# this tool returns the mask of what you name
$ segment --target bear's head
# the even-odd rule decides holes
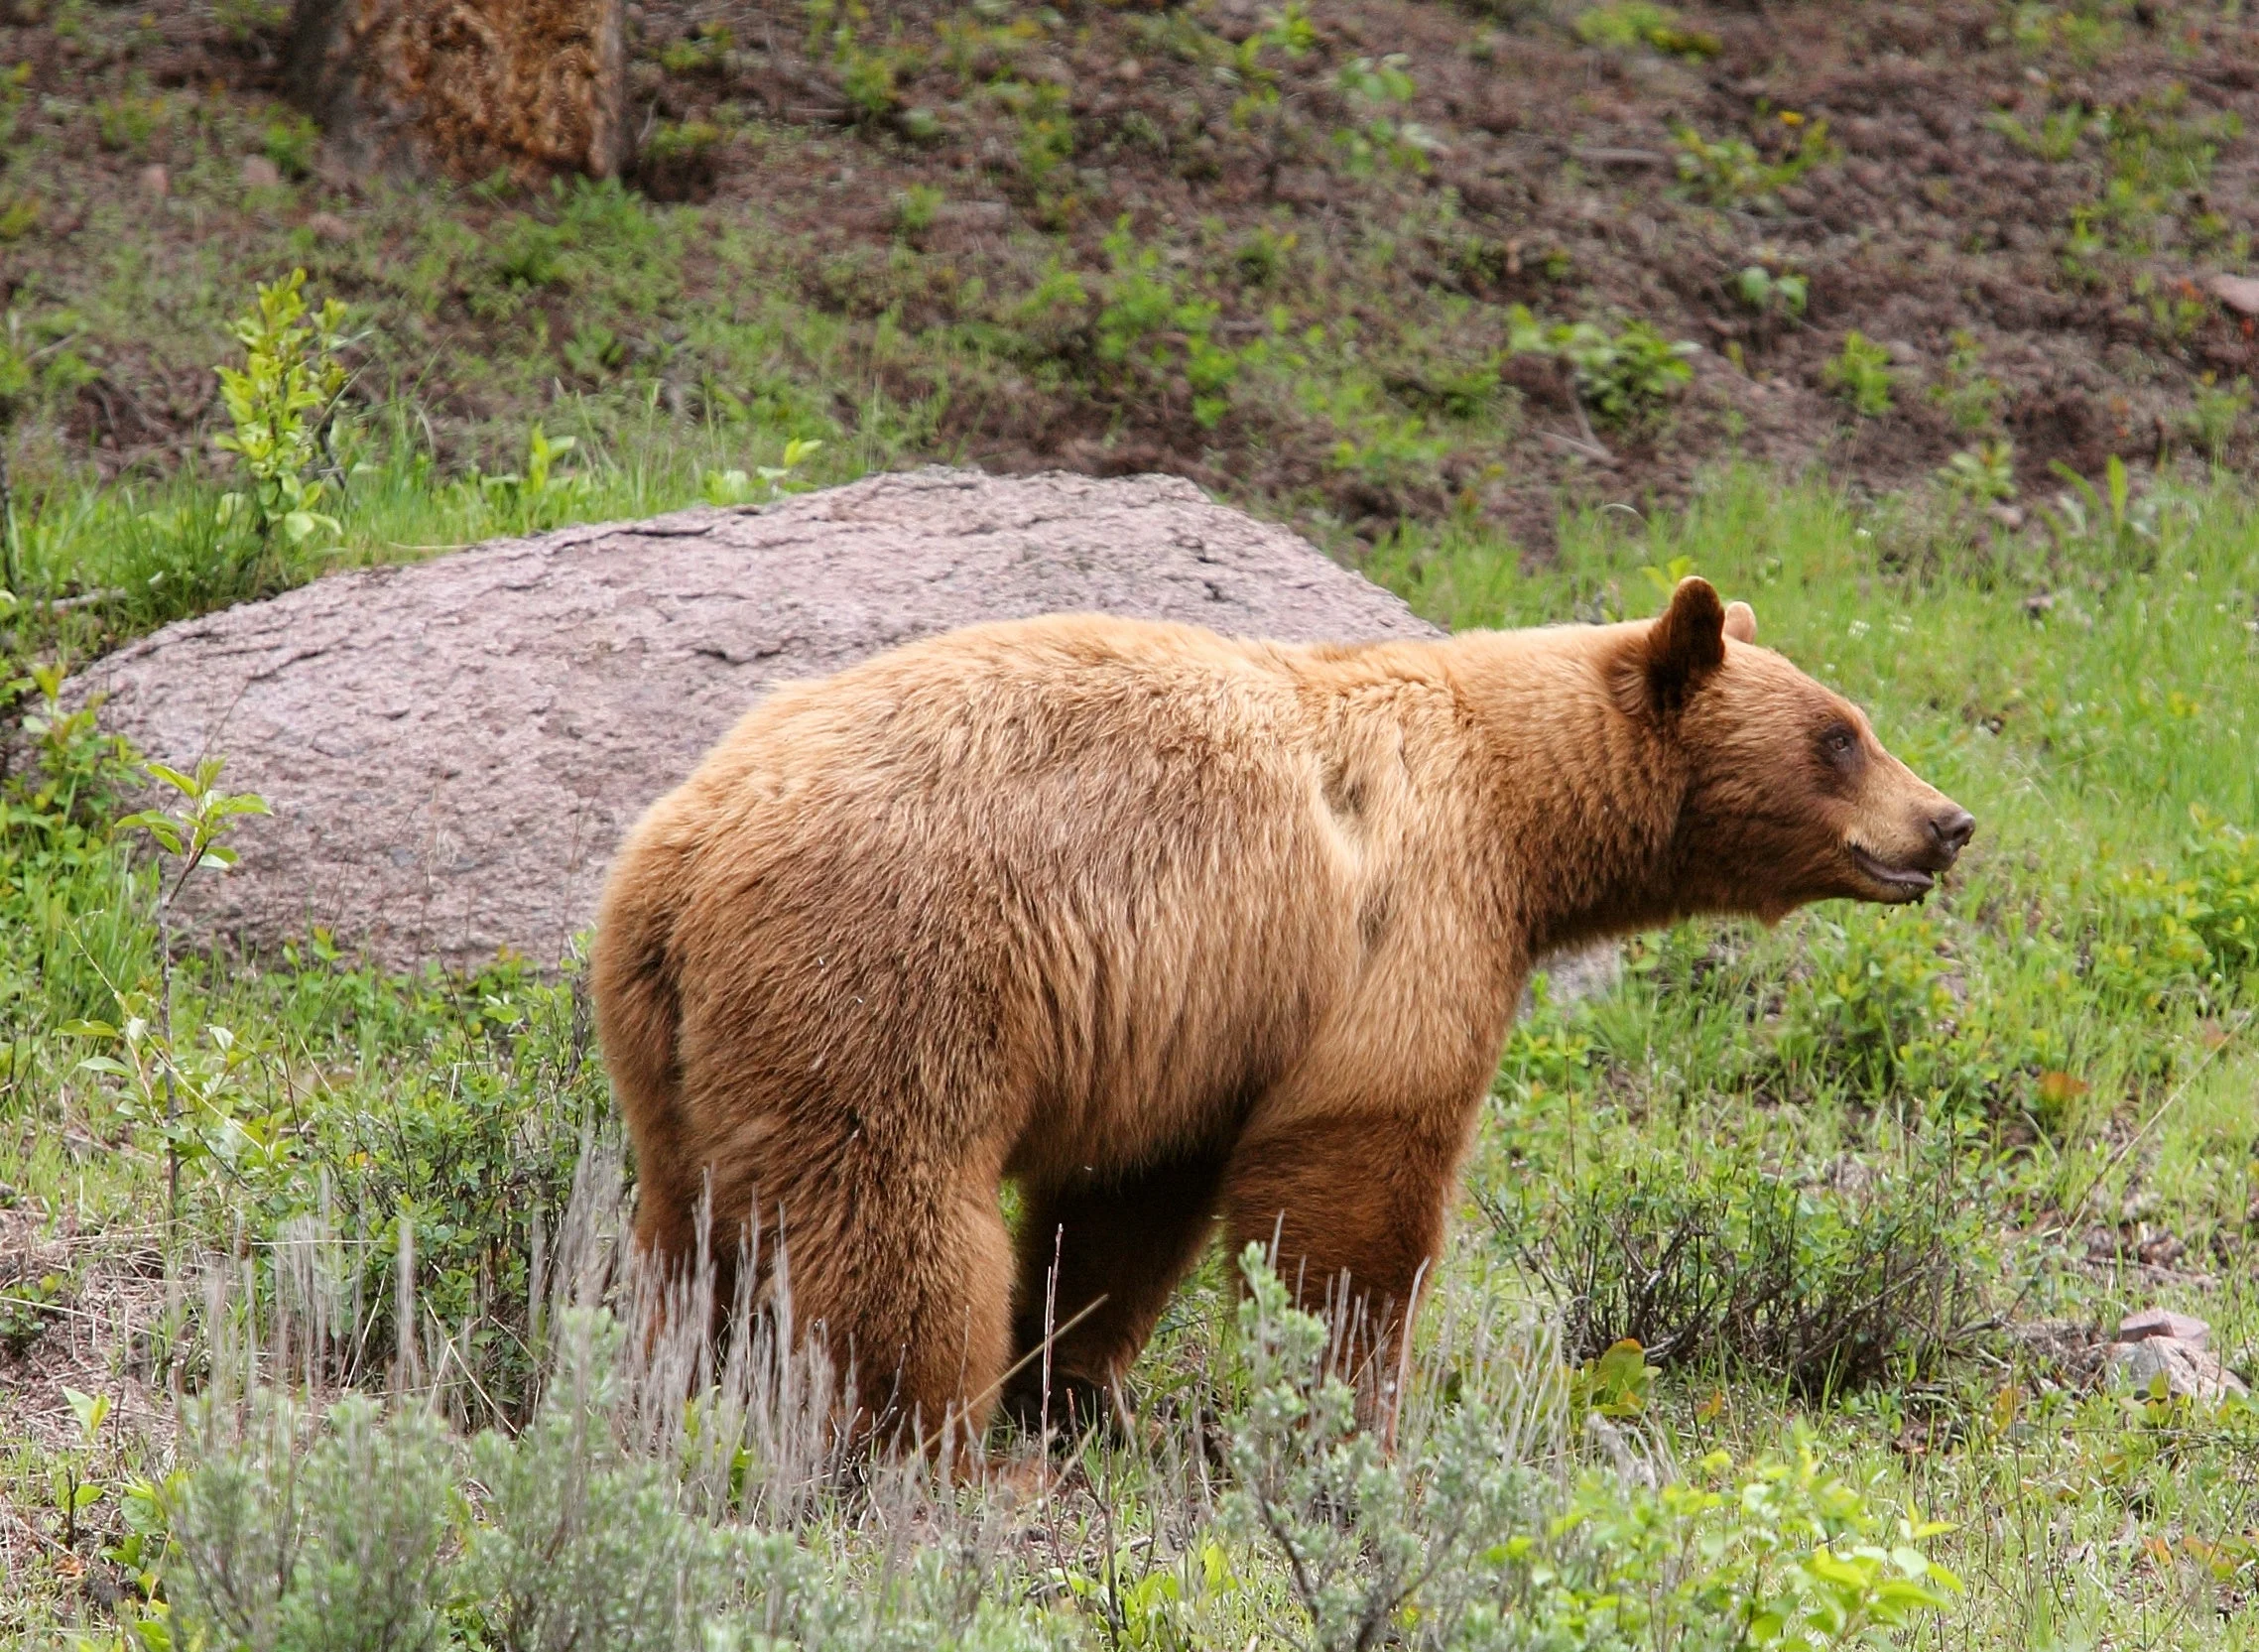
[[[1755,615],[1744,602],[1725,606],[1709,582],[1693,576],[1679,583],[1667,613],[1643,627],[1630,627],[1617,669],[1617,699],[1626,710],[1652,727],[1685,787],[1671,852],[1673,883],[1685,910],[1749,912],[1771,921],[1808,902],[1834,897],[1893,903],[1919,900],[1954,861],[1975,830],[1974,818],[1883,748],[1859,708],[1755,641]]]

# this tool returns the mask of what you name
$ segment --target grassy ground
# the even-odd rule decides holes
[[[2259,678],[2259,514],[2232,480],[2183,491],[2148,477],[2023,538],[1983,533],[1941,493],[1864,504],[1754,472],[1721,472],[1676,517],[1569,519],[1558,561],[1535,572],[1478,524],[1408,530],[1375,549],[1367,571],[1453,626],[1644,613],[1689,564],[1757,607],[1763,637],[1872,708],[1884,739],[1980,816],[1980,837],[1948,891],[1921,910],[1818,909],[1774,930],[1701,924],[1638,942],[1622,988],[1569,1014],[1541,1008],[1508,1048],[1422,1361],[1417,1420],[1394,1466],[1331,1432],[1286,1314],[1235,1310],[1230,1259],[1212,1258],[1140,1368],[1150,1437],[1072,1455],[1047,1497],[1031,1496],[1032,1447],[1000,1439],[1019,1489],[941,1497],[907,1482],[808,1494],[793,1468],[816,1449],[788,1426],[691,1489],[600,1442],[658,1426],[680,1463],[736,1435],[589,1374],[603,1338],[548,1304],[603,1213],[572,1179],[607,1104],[577,990],[504,965],[474,980],[377,978],[312,945],[288,967],[249,979],[157,957],[154,866],[114,830],[122,768],[89,727],[31,723],[45,763],[11,780],[0,856],[0,1291],[6,1625],[33,1639],[147,1617],[152,1587],[227,1643],[309,1644],[290,1611],[335,1625],[336,1534],[364,1516],[372,1461],[405,1487],[397,1550],[346,1557],[370,1589],[471,1644],[548,1644],[510,1601],[598,1610],[597,1579],[633,1576],[729,1637],[1138,1645],[1659,1645],[1761,1644],[1781,1611],[1825,1641],[1903,1609],[1909,1645],[2245,1645],[2259,1561],[2250,1409],[2110,1392],[2088,1345],[2127,1312],[2157,1304],[2201,1315],[2231,1366],[2257,1347],[2253,993],[2259,923],[2259,780],[2248,758]],[[225,1407],[182,1436],[178,1394],[241,1381],[249,1321],[270,1380],[418,1388],[460,1433],[526,1424],[541,1369],[563,1366],[591,1398],[468,1459],[406,1423],[305,1460],[305,1577],[256,1622],[213,1590],[215,1560],[277,1553],[250,1511],[277,1506],[294,1459]],[[138,591],[103,627],[127,627],[311,572],[318,556],[244,568],[240,538],[182,535],[211,498],[179,491],[42,511],[31,544],[61,579]],[[368,477],[341,516],[347,555],[445,543],[496,527],[494,489],[435,488],[372,437]],[[591,445],[579,491],[535,504],[557,516],[658,508],[708,486],[695,445],[648,467]],[[1938,1608],[1810,1565],[1820,1540],[1880,1543],[1879,1578],[1943,1594]],[[680,1644],[691,1632],[667,1615],[601,1629],[606,1644]],[[54,648],[84,615],[24,612],[18,634]],[[694,1513],[732,1498],[748,1519],[718,1536]],[[413,1235],[412,1300],[397,1291],[403,1215]],[[1952,1528],[1909,1541],[1895,1523],[1916,1511]],[[528,1585],[535,1539],[569,1557]]]

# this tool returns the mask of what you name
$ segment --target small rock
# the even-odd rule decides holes
[[[2219,274],[2211,277],[2205,282],[2206,290],[2228,308],[2247,316],[2259,316],[2259,278]]]
[[[1552,953],[1539,960],[1535,971],[1546,974],[1548,1003],[1563,1008],[1606,993],[1617,985],[1622,975],[1622,953],[1614,942],[1603,942],[1584,948]],[[1519,1015],[1525,1017],[1533,1012],[1536,1006],[1534,982],[1525,988]]]
[[[2202,1347],[2166,1335],[2150,1335],[2140,1340],[2115,1344],[2109,1356],[2108,1373],[2113,1383],[2138,1391],[2149,1389],[2162,1375],[2168,1394],[2208,1401],[2249,1392],[2242,1380],[2224,1367],[2219,1358]]]
[[[141,189],[148,194],[161,197],[170,193],[170,181],[168,168],[160,164],[152,164],[141,169],[138,178]]]
[[[1887,342],[1886,348],[1892,362],[1900,366],[1910,366],[1919,364],[1921,357],[1919,350],[1910,342],[1903,340],[1892,340]]]
[[[2023,527],[2027,519],[2023,509],[2014,505],[1997,503],[1990,508],[1989,514],[1993,520],[2007,530],[2016,531]]]
[[[351,229],[343,218],[334,213],[324,211],[314,213],[307,219],[305,227],[318,241],[328,244],[342,243],[350,238]]]
[[[2178,1235],[2166,1231],[2143,1237],[2136,1247],[2136,1258],[2147,1267],[2171,1268],[2187,1254],[2187,1245]]]
[[[1134,82],[1141,78],[1143,71],[1142,64],[1134,58],[1126,58],[1114,65],[1112,72],[1114,78],[1124,82]]]
[[[2209,1325],[2200,1319],[2160,1308],[2152,1308],[2124,1317],[2113,1339],[2119,1343],[2131,1343],[2147,1339],[2162,1337],[2185,1342],[2200,1350],[2208,1346]]]
[[[261,155],[243,158],[239,170],[240,183],[247,189],[261,189],[279,186],[282,181],[281,172],[275,163]]]

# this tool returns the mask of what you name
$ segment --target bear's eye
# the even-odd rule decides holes
[[[1848,767],[1857,759],[1859,748],[1855,732],[1845,724],[1838,723],[1830,727],[1821,737],[1821,750],[1829,761],[1839,767]]]

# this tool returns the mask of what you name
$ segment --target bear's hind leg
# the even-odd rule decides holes
[[[1009,1346],[1012,1252],[992,1180],[967,1176],[925,1191],[905,1176],[875,1179],[862,1192],[805,1186],[782,1200],[784,1262],[794,1320],[806,1337],[821,1340],[840,1379],[852,1374],[852,1389],[843,1395],[853,1434],[892,1446],[946,1450],[961,1458],[978,1447],[994,1405]]]
[[[1220,1156],[1196,1154],[1122,1176],[1031,1191],[1021,1231],[1013,1344],[1014,1370],[1006,1389],[1005,1409],[1030,1428],[1046,1418],[1043,1345],[1048,1326],[1052,1333],[1048,1421],[1056,1428],[1078,1429],[1126,1415],[1119,1384],[1151,1334],[1174,1287],[1194,1263],[1214,1226],[1224,1165]]]

